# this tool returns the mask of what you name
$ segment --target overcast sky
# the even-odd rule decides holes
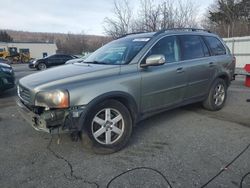
[[[29,31],[42,32],[76,33],[80,33],[100,35],[104,35],[103,26],[104,25],[103,21],[105,17],[112,17],[113,3],[114,0],[36,0],[7,0],[2,3],[2,7],[0,11],[0,29],[9,29]],[[200,15],[214,0],[190,0],[200,6]],[[133,8],[138,7],[140,0],[129,0]],[[163,1],[161,0],[154,0],[157,1]]]

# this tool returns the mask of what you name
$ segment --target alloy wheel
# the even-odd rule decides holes
[[[100,143],[106,145],[110,145],[115,143],[123,135],[124,131],[124,119],[122,115],[118,110],[111,108],[104,108],[97,113],[92,120],[91,127],[92,134],[95,140]]]
[[[225,88],[223,84],[218,84],[215,88],[213,99],[214,99],[214,104],[217,106],[219,106],[223,104],[225,97]]]

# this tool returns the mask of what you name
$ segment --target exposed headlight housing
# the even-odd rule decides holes
[[[38,92],[35,98],[35,106],[37,106],[49,108],[68,108],[69,106],[69,94],[67,90],[54,90],[52,91],[44,91]]]

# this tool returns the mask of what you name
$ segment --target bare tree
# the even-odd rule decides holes
[[[175,27],[176,19],[175,21],[175,16],[176,14],[175,9],[173,3],[169,0],[165,1],[164,1],[161,7],[162,7],[161,10],[162,19],[161,23],[161,27],[162,29],[171,28]]]
[[[156,31],[160,29],[161,13],[161,8],[159,4],[155,4],[157,3],[153,0],[141,0],[140,3],[140,5],[141,9],[139,9],[138,14],[138,19],[134,20],[137,23],[134,23],[135,28],[132,30],[147,31]]]
[[[128,0],[115,0],[114,3],[114,18],[107,18],[107,16],[104,20],[105,24],[104,29],[106,33],[110,36],[114,38],[116,38],[123,35],[131,31],[131,25],[132,10],[129,4]]]
[[[194,4],[187,0],[185,1],[178,0],[175,9],[175,22],[174,27],[197,27],[198,23],[197,20],[198,6]]]
[[[109,18],[105,18],[105,22],[106,24],[105,29],[106,33],[114,38],[116,38],[129,32],[147,32],[176,27],[194,27],[198,25],[197,18],[197,14],[198,8],[195,4],[191,3],[187,0],[178,0],[174,3],[170,0],[166,0],[160,3],[155,0],[140,0],[140,8],[137,13],[136,17],[132,17],[132,10],[131,10],[127,0],[122,3],[121,1],[115,1],[114,4],[115,11],[114,13],[115,18],[111,19]]]

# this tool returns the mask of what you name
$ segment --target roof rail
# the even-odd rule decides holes
[[[169,29],[164,29],[159,31],[154,34],[157,35],[158,35],[165,32],[170,31],[189,31],[196,32],[201,31],[211,33],[211,31],[203,29],[195,28],[167,28]]]
[[[137,34],[148,33],[146,32],[131,32],[133,33],[128,33],[121,36],[117,38],[117,39],[125,37],[129,35]]]

